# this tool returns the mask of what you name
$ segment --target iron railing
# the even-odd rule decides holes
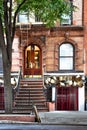
[[[16,96],[16,95],[19,91],[19,86],[20,80],[22,77],[21,68],[18,73],[18,79],[16,85],[13,89],[13,103],[14,101],[14,100]]]

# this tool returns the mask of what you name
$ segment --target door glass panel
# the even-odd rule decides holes
[[[35,67],[35,68],[39,68],[40,66],[39,62],[40,64],[39,57],[39,51],[35,51],[34,54]]]

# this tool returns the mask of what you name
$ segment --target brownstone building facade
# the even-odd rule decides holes
[[[13,53],[14,58],[13,63],[12,69],[13,71],[18,69],[19,71],[20,66],[22,69],[22,73],[24,77],[33,78],[38,75],[42,77],[43,75],[45,80],[46,80],[54,76],[55,76],[58,82],[56,86],[56,97],[55,102],[49,102],[49,110],[84,110],[85,106],[84,102],[85,98],[84,83],[82,80],[83,76],[85,76],[86,70],[85,64],[84,39],[84,34],[83,17],[82,15],[85,8],[83,8],[83,2],[82,0],[73,3],[80,8],[79,9],[79,10],[73,13],[72,25],[68,24],[69,23],[63,25],[57,24],[55,27],[51,28],[46,28],[45,25],[41,24],[37,25],[38,24],[25,25],[21,24],[17,26],[16,37],[18,48],[13,47],[14,52]],[[15,62],[15,60],[18,60],[18,62]],[[85,22],[85,18],[84,16],[84,20]],[[15,43],[14,46],[16,45]]]
[[[13,49],[13,53],[12,72],[18,72],[21,67],[22,72],[22,76],[25,78],[39,78],[39,77],[43,79],[43,87],[45,86],[47,91],[49,84],[53,85],[55,84],[50,81],[54,78],[56,82],[55,89],[56,90],[52,90],[54,101],[47,101],[48,103],[49,111],[54,110],[74,110],[72,111],[79,110],[84,111],[85,109],[85,101],[86,97],[85,95],[86,89],[84,81],[85,81],[85,77],[87,73],[87,67],[86,69],[87,61],[87,56],[86,36],[87,32],[86,28],[87,24],[87,16],[85,15],[87,11],[87,1],[85,0],[77,0],[72,3],[79,7],[77,11],[72,13],[72,19],[70,19],[70,24],[69,22],[65,23],[60,23],[56,25],[56,26],[52,28],[47,28],[45,25],[41,24],[18,24],[16,30],[16,35],[14,40]],[[50,93],[49,91],[48,96]]]

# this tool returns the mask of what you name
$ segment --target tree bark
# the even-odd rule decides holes
[[[13,97],[12,93],[11,78],[11,73],[12,57],[12,45],[15,33],[15,29],[16,19],[18,13],[21,7],[25,2],[27,0],[22,0],[20,4],[19,4],[14,16],[14,19],[12,16],[12,0],[9,1],[10,3],[10,7],[8,7],[8,1],[9,0],[3,0],[3,10],[4,16],[3,14],[3,18],[2,20],[2,15],[0,12],[0,43],[2,52],[3,66],[4,86],[4,99],[5,113],[12,113],[12,98],[13,100],[12,95]],[[6,34],[6,37],[4,37],[4,34]],[[4,27],[3,24],[3,19],[4,21]],[[13,18],[13,22],[12,24],[12,20]]]
[[[12,113],[12,92],[11,79],[11,75],[10,71],[11,73],[10,67],[8,64],[7,66],[5,65],[4,64],[5,68],[3,73],[4,75],[4,101],[5,105],[4,103],[5,107],[5,113],[10,114]],[[4,59],[3,58],[3,60],[4,60]]]
[[[5,42],[5,40],[3,28],[1,16],[0,17],[0,41],[2,53],[3,65],[3,71],[4,85],[4,99],[5,113],[12,113],[12,94],[11,79],[11,60],[9,60],[8,51],[7,50],[7,46]],[[10,51],[9,53],[11,54]],[[9,48],[8,49],[9,51]]]

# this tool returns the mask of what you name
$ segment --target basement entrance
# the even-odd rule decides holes
[[[61,87],[57,88],[57,110],[66,110],[67,112],[67,110],[71,111],[75,111],[78,110],[78,87]]]
[[[34,44],[30,44],[29,46],[25,48],[24,53],[24,75],[41,75],[42,73],[42,51],[40,47]]]

